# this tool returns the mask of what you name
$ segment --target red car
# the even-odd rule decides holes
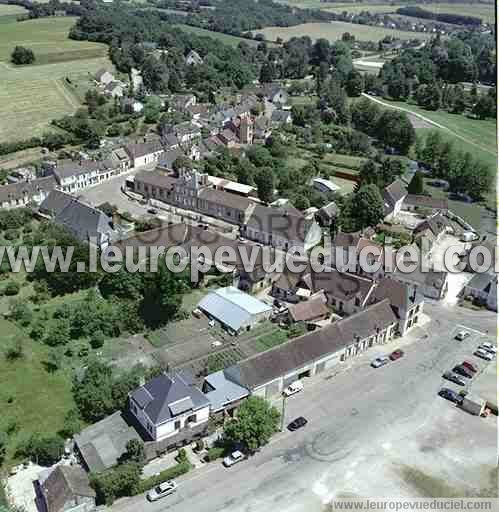
[[[397,349],[390,354],[390,360],[394,361],[402,357],[403,357],[404,353],[401,349]]]
[[[478,370],[478,368],[474,365],[471,363],[467,361],[463,361],[462,364],[462,366],[466,367],[469,370],[474,373],[476,373]]]

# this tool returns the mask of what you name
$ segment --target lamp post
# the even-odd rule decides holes
[[[280,431],[282,432],[284,428],[285,415],[286,399],[287,398],[285,394],[283,394],[282,397],[281,419],[281,424]]]

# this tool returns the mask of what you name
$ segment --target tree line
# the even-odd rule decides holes
[[[482,19],[478,17],[464,15],[451,13],[443,13],[439,12],[437,13],[429,11],[418,6],[409,6],[398,8],[396,12],[400,15],[425,19],[434,20],[439,22],[460,25],[465,25],[474,27],[482,25]]]

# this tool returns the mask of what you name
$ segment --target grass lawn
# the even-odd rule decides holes
[[[7,16],[11,16],[13,15],[17,17],[19,15],[24,14],[28,12],[24,7],[15,5],[11,5],[1,4],[0,7],[0,17]]]
[[[343,33],[348,32],[355,35],[356,39],[367,41],[383,39],[387,35],[404,39],[429,39],[431,34],[417,33],[406,31],[394,30],[378,27],[336,21],[329,23],[307,23],[291,27],[269,27],[253,31],[259,33],[263,33],[266,39],[270,41],[274,41],[279,37],[286,41],[293,37],[309,36],[313,40],[323,38],[332,41],[340,40]]]
[[[367,3],[355,4],[351,3],[351,4],[346,3],[342,4],[334,4],[334,6],[329,6],[320,9],[328,12],[332,12],[340,14],[345,11],[349,13],[357,14],[364,11],[368,11],[373,14],[391,13],[395,13],[397,9],[405,4],[396,5],[392,5],[388,3],[382,4],[365,4]]]
[[[314,105],[316,104],[318,100],[318,96],[316,95],[306,95],[302,96],[294,96],[290,97],[290,101],[291,105]]]
[[[201,28],[182,24],[176,25],[176,26],[185,32],[194,34],[200,36],[210,37],[218,40],[225,44],[236,48],[241,41],[253,46],[257,46],[260,42],[252,40],[230,35]]]
[[[107,47],[102,44],[68,40],[67,35],[76,18],[55,17],[37,19],[19,23],[14,22],[2,25],[0,32],[0,110],[3,114],[0,119],[0,141],[14,141],[40,135],[46,132],[52,119],[75,112],[80,105],[79,96],[68,91],[64,84],[65,77],[80,80],[83,74],[87,79],[101,67],[111,67],[107,55]],[[10,54],[15,45],[24,45],[33,49],[37,60],[34,65],[16,67],[9,63]]]
[[[324,155],[323,160],[337,167],[341,167],[350,170],[358,171],[362,164],[367,160],[366,158],[348,155],[331,153]]]
[[[62,426],[65,415],[74,405],[71,393],[71,379],[68,372],[60,371],[53,373],[47,373],[42,363],[46,356],[46,349],[43,345],[34,342],[25,336],[23,332],[10,322],[0,318],[0,327],[2,347],[7,346],[14,338],[21,337],[24,341],[24,358],[10,362],[5,359],[2,349],[0,356],[0,407],[2,411],[0,418],[0,429],[5,428],[15,422],[20,430],[9,436],[9,446],[7,464],[13,461],[14,450],[19,441],[33,433],[48,434],[55,434]]]
[[[416,105],[403,102],[388,101],[383,98],[382,102],[407,109],[413,112],[424,116],[431,120],[444,126],[461,136],[469,140],[473,144],[468,144],[472,153],[475,154],[479,152],[480,156],[491,165],[496,165],[496,157],[497,153],[496,142],[496,121],[491,119],[485,120],[478,120],[469,118],[463,115],[452,114],[444,111],[429,111],[421,108]],[[455,137],[456,143],[465,145],[467,142]],[[469,149],[462,147],[463,151]]]
[[[287,332],[279,328],[277,328],[269,333],[264,334],[255,341],[255,346],[258,350],[263,352],[281,344],[287,341],[288,337]]]

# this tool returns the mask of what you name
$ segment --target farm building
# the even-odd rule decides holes
[[[272,307],[232,286],[221,288],[210,293],[202,299],[198,306],[205,313],[211,318],[218,321],[231,332],[237,333],[244,329],[249,330],[259,322],[269,318],[272,312]]]

